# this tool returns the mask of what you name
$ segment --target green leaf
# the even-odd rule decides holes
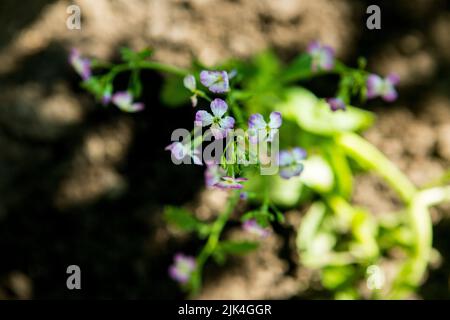
[[[153,54],[153,52],[150,48],[146,48],[138,52],[138,56],[141,60],[145,59],[149,57]]]
[[[177,76],[168,76],[165,80],[164,85],[163,85],[160,98],[163,103],[170,107],[177,107],[182,105],[188,103],[191,95],[191,93],[184,87],[182,78]]]
[[[219,243],[218,249],[224,253],[229,254],[235,254],[239,255],[241,254],[245,254],[258,248],[259,247],[259,243],[258,242],[246,241],[223,241]]]
[[[167,222],[174,225],[180,229],[187,232],[199,230],[203,228],[205,224],[198,220],[188,211],[182,208],[171,206],[166,207],[164,212],[164,216]]]
[[[291,207],[297,204],[302,194],[303,187],[303,183],[298,177],[294,177],[290,179],[283,179],[278,175],[271,177],[271,187],[269,193],[271,201],[277,205],[285,207]]]
[[[354,268],[351,266],[335,266],[331,267],[327,267],[323,269],[321,273],[322,283],[325,288],[332,290],[334,290],[341,286],[348,284],[354,278],[355,272]]]
[[[88,79],[90,80],[84,81],[81,83],[81,87],[82,87],[97,97],[97,96],[101,96],[103,94],[104,88],[101,81],[99,81],[99,79],[95,77],[92,77]]]
[[[336,190],[340,195],[346,199],[349,199],[352,194],[353,186],[353,177],[348,160],[346,156],[345,151],[341,147],[334,143],[326,146],[325,150],[327,159],[332,168],[334,174],[336,179]]]
[[[128,62],[135,62],[146,59],[146,58],[150,57],[153,53],[151,49],[147,48],[137,52],[133,50],[126,47],[124,47],[120,49],[120,51],[121,57],[123,61]]]
[[[291,81],[303,79],[311,75],[311,66],[312,60],[310,54],[305,53],[298,56],[291,64],[287,66],[282,75],[282,81]]]
[[[136,60],[137,56],[136,52],[126,47],[122,47],[121,49],[120,47],[120,52],[122,60],[125,61],[129,62],[130,61]]]
[[[318,192],[323,193],[329,192],[333,189],[334,183],[334,175],[333,171],[328,162],[321,157],[322,156],[314,155],[304,160],[304,170],[299,179],[306,185],[310,188]]]
[[[318,231],[326,212],[326,205],[322,202],[314,202],[311,206],[305,215],[301,223],[298,231],[296,243],[299,250],[308,250],[311,246]]]
[[[276,206],[272,205],[270,206],[275,213],[275,215],[277,222],[282,223],[284,223],[285,219],[284,215],[283,214]]]
[[[341,132],[354,131],[359,131],[367,128],[372,125],[375,116],[370,112],[347,105],[347,111],[339,111],[335,112],[331,111],[327,103],[323,100],[319,100],[314,94],[307,90],[302,88],[290,88],[287,92],[285,101],[281,103],[274,108],[282,113],[284,118],[296,121],[299,126],[306,131],[320,135],[331,136]]]

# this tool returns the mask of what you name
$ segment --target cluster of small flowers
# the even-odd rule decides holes
[[[375,74],[371,74],[367,77],[366,84],[367,92],[366,97],[369,99],[380,97],[387,102],[392,102],[396,100],[398,95],[395,86],[399,81],[399,77],[394,74],[390,74],[384,79]],[[308,47],[307,51],[310,55],[312,59],[311,68],[314,73],[322,70],[329,71],[333,69],[335,64],[335,50],[329,46],[323,45],[317,41],[313,41]],[[326,100],[330,108],[334,112],[340,110],[346,111],[346,105],[343,99],[339,97],[326,98]]]
[[[210,102],[211,112],[203,110],[197,111],[195,115],[195,125],[201,127],[209,127],[215,139],[224,139],[235,126],[235,119],[231,116],[226,115],[228,108],[227,102],[220,98],[216,98]],[[254,114],[249,117],[248,124],[248,139],[251,144],[263,142],[272,142],[282,123],[282,117],[280,112],[275,111],[270,114],[268,123],[261,114]],[[388,102],[394,101],[397,97],[395,86],[399,81],[398,77],[392,74],[385,78],[371,73],[367,78],[366,84],[368,100],[379,97]],[[206,166],[205,175],[205,183],[208,188],[214,187],[222,189],[244,189],[242,184],[247,178],[228,176],[223,168],[213,161],[205,161]],[[278,164],[281,178],[288,179],[300,175],[303,170],[303,161],[306,157],[306,152],[302,148],[296,147],[290,150],[281,150],[278,156]],[[311,58],[311,70],[315,72],[332,70],[335,65],[335,52],[332,48],[315,41],[309,45],[307,51]],[[236,72],[216,71],[205,71],[200,72],[200,82],[214,94],[224,94],[230,90],[230,80],[235,76]],[[194,257],[179,253],[174,256],[174,263],[169,269],[169,275],[179,283],[184,284],[188,282],[196,268],[196,261]],[[110,90],[104,90],[101,102],[105,105],[112,103],[125,112],[136,112],[144,109],[144,105],[138,102],[134,102],[132,94],[127,91],[120,91],[113,94]],[[88,59],[81,56],[78,50],[72,49],[69,58],[69,62],[85,82],[92,80],[92,62]],[[175,142],[166,147],[176,159],[180,160],[188,156],[192,158],[195,164],[202,165],[199,151],[179,142]],[[249,219],[242,224],[243,230],[260,238],[264,238],[270,235],[270,229],[262,227],[255,219]],[[189,75],[184,78],[184,86],[192,92],[191,101],[194,108],[198,105],[198,98],[203,92],[197,89],[196,79],[194,75]],[[332,97],[326,99],[331,111],[346,110],[346,105],[341,97]],[[248,196],[247,192],[240,192],[240,199],[246,200]]]
[[[211,113],[204,110],[196,111],[194,125],[201,127],[209,127],[213,136],[217,139],[224,139],[234,127],[235,123],[235,119],[231,116],[226,115],[228,108],[227,102],[220,98],[215,98],[210,104]],[[248,124],[248,139],[250,143],[254,144],[262,142],[272,142],[282,123],[282,119],[281,112],[271,112],[268,123],[261,114],[254,114],[249,117]],[[243,187],[241,183],[247,180],[246,178],[239,178],[227,176],[222,168],[217,164],[211,161],[206,161],[207,168],[205,172],[205,182],[207,187],[217,187],[223,189],[242,189]],[[281,168],[280,172],[282,177],[286,179],[300,175],[303,165],[299,162],[305,158],[306,154],[301,148],[296,148],[293,153],[298,156],[291,156],[290,151],[283,151],[280,153],[279,164]],[[229,82],[230,77],[226,71],[202,71],[200,74],[200,82],[212,92],[220,94],[228,92],[230,87]],[[198,150],[192,150],[190,145],[185,145],[180,142],[175,142],[166,147],[172,154],[175,159],[180,160],[187,156],[191,157],[195,164],[202,164],[200,159]],[[195,101],[198,92],[194,75],[187,75],[184,80],[184,84],[193,94]],[[301,152],[295,153],[295,150],[302,150]]]
[[[109,91],[106,90],[103,94],[102,99],[102,104],[105,105],[109,104],[111,102],[123,111],[128,112],[136,112],[140,111],[144,109],[144,104],[139,102],[134,102],[133,97],[130,92],[126,91],[120,91],[113,94]],[[71,50],[69,57],[69,62],[85,82],[89,81],[92,77],[92,72],[91,67],[92,63],[91,60],[81,56],[80,52],[75,48]]]
[[[210,103],[211,112],[203,110],[197,111],[195,115],[195,126],[210,127],[211,132],[215,139],[224,139],[235,124],[235,119],[231,116],[226,115],[229,106],[223,99],[217,98]],[[268,123],[261,114],[254,114],[249,117],[248,124],[248,141],[253,144],[264,141],[271,142],[282,124],[281,112],[271,112]],[[233,189],[243,189],[242,183],[248,179],[241,177],[235,177],[227,176],[225,170],[215,162],[206,160],[205,183],[208,188]],[[306,156],[306,152],[300,148],[295,148],[291,150],[280,151],[279,157],[280,175],[286,179],[300,175],[303,169],[302,161]],[[200,82],[212,92],[218,94],[229,92],[229,74],[225,71],[201,71],[200,76]],[[174,263],[169,269],[169,274],[174,280],[183,284],[187,282],[190,276],[195,269],[195,257],[177,254],[174,259]],[[187,156],[191,157],[196,164],[202,164],[197,150],[192,151],[190,145],[184,145],[180,142],[175,142],[166,147],[176,159],[180,160]],[[260,238],[264,238],[270,235],[270,229],[260,226],[254,218],[242,223],[243,230]],[[184,80],[184,86],[193,93],[191,100],[194,107],[198,104],[196,81],[194,75],[187,75]],[[245,201],[249,195],[245,192],[240,192],[240,198]]]

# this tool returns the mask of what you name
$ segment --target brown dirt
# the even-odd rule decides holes
[[[6,241],[0,241],[5,262],[0,268],[0,297],[18,298],[79,297],[171,298],[179,295],[178,288],[164,276],[174,250],[196,247],[193,240],[171,232],[161,218],[161,204],[190,203],[202,217],[208,217],[221,207],[206,194],[194,196],[201,182],[201,171],[170,167],[162,150],[171,128],[182,124],[183,115],[190,115],[190,110],[168,110],[155,106],[155,114],[145,113],[139,118],[97,109],[91,98],[77,87],[77,78],[67,65],[66,56],[70,47],[78,47],[85,53],[102,58],[116,57],[118,47],[124,44],[136,49],[148,46],[155,48],[155,60],[187,66],[195,56],[208,65],[232,57],[247,57],[271,46],[284,57],[290,57],[304,49],[309,40],[318,39],[335,47],[340,58],[351,62],[359,54],[367,55],[371,69],[384,74],[390,71],[398,72],[402,80],[398,104],[380,106],[379,100],[369,105],[380,116],[376,125],[365,135],[420,186],[440,176],[450,165],[450,100],[448,92],[449,36],[450,15],[444,1],[434,0],[397,1],[386,5],[383,32],[370,32],[363,28],[365,3],[348,0],[291,1],[287,0],[185,0],[97,1],[79,0],[83,18],[81,32],[65,29],[66,9],[70,1],[33,1],[33,7],[25,11],[13,0],[2,0],[0,15],[0,134],[0,232]],[[314,274],[297,266],[293,238],[302,213],[292,210],[287,231],[280,231],[264,243],[262,249],[248,256],[232,260],[223,268],[208,267],[206,285],[199,298],[288,298],[298,296],[315,285]],[[365,175],[359,178],[354,197],[357,203],[365,205],[374,212],[385,212],[397,207],[396,199],[377,178]],[[64,279],[67,260],[74,260],[89,270],[92,285],[77,296],[58,286],[55,276]],[[151,74],[145,82],[152,90],[144,97],[149,105],[154,104],[160,79]],[[228,237],[243,237],[236,227],[227,232]],[[176,118],[158,123],[155,117],[162,115]],[[156,129],[158,142],[146,140]],[[449,210],[439,210],[439,216],[448,216]],[[448,297],[448,287],[439,293]],[[448,282],[448,271],[441,274]]]

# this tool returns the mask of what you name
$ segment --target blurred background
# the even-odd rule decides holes
[[[389,106],[377,99],[364,107],[376,112],[379,121],[365,135],[405,172],[419,187],[441,176],[450,168],[450,3],[446,0],[405,0],[381,1],[382,30],[366,29],[366,8],[374,1],[334,0],[134,0],[23,1],[1,0],[0,8],[0,299],[101,298],[183,298],[183,294],[166,273],[174,252],[181,251],[195,253],[200,243],[167,227],[162,217],[163,205],[186,205],[202,218],[217,214],[226,199],[220,191],[204,191],[202,167],[173,165],[165,149],[173,129],[192,126],[192,107],[171,109],[158,102],[162,76],[151,72],[143,72],[145,112],[125,115],[114,108],[103,108],[79,87],[79,78],[67,63],[69,49],[75,47],[88,56],[117,61],[119,48],[123,46],[139,49],[149,46],[155,50],[154,60],[188,67],[194,58],[210,66],[232,57],[246,58],[271,47],[286,61],[303,51],[311,40],[317,39],[336,48],[338,58],[353,66],[358,56],[367,57],[370,70],[383,75],[393,71],[400,75],[399,100]],[[228,261],[225,267],[207,266],[204,290],[198,298],[273,299],[326,298],[328,294],[320,289],[316,274],[299,266],[295,248],[295,231],[301,218],[302,209],[286,212],[288,227],[280,228],[255,253]],[[432,211],[434,224],[434,245],[443,256],[429,272],[423,285],[417,293],[418,298],[450,298],[450,208],[443,206]],[[398,205],[389,190],[374,176],[358,176],[353,202],[366,206],[375,212],[395,209]],[[69,291],[66,287],[66,267],[72,264],[80,265],[82,273],[82,290]],[[66,9],[72,3],[81,7],[82,30],[68,30]],[[238,225],[230,225],[227,235],[240,231]]]

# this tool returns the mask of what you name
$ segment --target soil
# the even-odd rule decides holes
[[[377,100],[365,106],[378,114],[378,122],[364,134],[405,172],[420,187],[440,177],[450,166],[450,75],[450,5],[444,0],[396,0],[382,6],[382,30],[370,31],[365,28],[365,9],[371,1],[333,0],[299,1],[293,0],[195,0],[77,1],[82,11],[82,30],[68,30],[65,26],[67,1],[34,1],[25,10],[13,0],[2,0],[0,7],[0,209],[0,250],[2,257],[0,268],[0,298],[14,299],[49,298],[180,298],[184,295],[167,276],[167,268],[175,251],[195,252],[199,242],[168,228],[161,215],[164,204],[190,206],[198,215],[208,218],[220,210],[224,196],[203,189],[203,173],[200,167],[173,166],[163,150],[174,128],[191,126],[192,108],[171,109],[158,103],[161,75],[144,72],[146,110],[138,115],[124,114],[112,108],[100,108],[78,85],[78,78],[67,64],[67,54],[72,46],[92,56],[114,60],[121,45],[139,49],[149,46],[155,49],[155,60],[186,66],[196,57],[208,65],[231,57],[246,58],[266,48],[272,48],[286,60],[303,50],[311,40],[318,39],[335,47],[338,57],[348,63],[353,63],[360,54],[368,58],[369,69],[381,74],[396,72],[401,76],[400,98],[396,103],[387,105]],[[230,259],[224,266],[207,265],[205,287],[198,298],[284,299],[326,297],[319,287],[316,274],[299,266],[294,243],[295,231],[301,219],[302,209],[287,212],[288,226],[276,226],[273,234],[258,251],[248,256]],[[442,255],[442,264],[430,273],[419,293],[422,298],[449,298],[450,208],[443,206],[432,212],[436,228],[434,243]],[[358,178],[354,196],[355,202],[368,207],[374,213],[390,211],[398,206],[398,201],[376,176],[363,175]],[[66,268],[71,264],[80,265],[83,275],[82,291],[70,291],[65,288]],[[226,230],[226,238],[246,237],[235,223]]]

